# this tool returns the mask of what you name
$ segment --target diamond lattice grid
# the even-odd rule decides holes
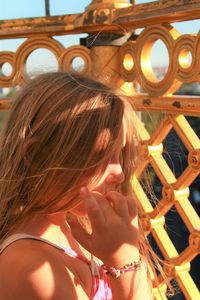
[[[167,265],[164,268],[169,280],[175,279],[187,299],[198,299],[199,292],[190,274],[190,263],[200,252],[200,220],[196,211],[189,200],[189,188],[200,172],[200,140],[186,119],[183,115],[166,115],[157,128],[150,137],[143,124],[138,125],[141,136],[140,154],[133,179],[133,187],[141,214],[141,220],[143,228],[147,235],[151,234],[158,246]],[[173,128],[187,150],[188,154],[188,162],[186,167],[177,179],[165,159],[163,152],[163,144],[167,136]],[[165,216],[173,208],[184,223],[189,233],[189,237],[188,244],[182,252],[178,253],[166,227]],[[139,179],[146,171],[150,164],[162,186],[162,192],[159,200],[156,206],[152,205],[152,202],[149,198],[150,191],[147,195]],[[159,275],[160,285],[163,289],[163,297],[165,297],[165,287],[164,280]],[[155,295],[156,299],[161,299],[159,293],[155,291]],[[137,124],[141,121],[137,120]]]

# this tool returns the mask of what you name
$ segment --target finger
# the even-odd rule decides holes
[[[125,197],[121,194],[115,191],[111,191],[106,194],[106,198],[110,201],[112,202],[113,206],[114,209],[119,216],[126,219],[129,219],[129,214],[127,201],[126,197]]]
[[[127,198],[128,207],[129,211],[129,214],[131,218],[131,223],[134,227],[138,229],[139,228],[138,221],[138,210],[136,204],[136,203],[133,197],[129,196],[125,197]]]
[[[86,187],[82,187],[80,191],[80,194],[83,199],[85,202],[85,204],[88,216],[90,220],[92,229],[96,229],[101,228],[105,221],[104,215],[101,208],[98,203],[98,202],[94,196],[89,191]]]
[[[91,252],[91,236],[87,233],[76,219],[71,219],[73,220],[68,220],[68,223],[70,227],[71,231],[72,234],[75,239],[86,249],[90,252]]]
[[[105,220],[108,220],[113,217],[113,212],[114,214],[113,207],[112,209],[111,204],[105,196],[98,192],[95,191],[93,192],[92,193],[97,201],[102,210],[102,211],[104,215]]]
[[[129,214],[131,217],[135,217],[138,213],[138,211],[137,207],[136,202],[133,197],[129,196],[127,196],[126,199],[127,199]]]

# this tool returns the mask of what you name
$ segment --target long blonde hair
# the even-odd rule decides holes
[[[58,72],[41,75],[29,82],[21,91],[14,101],[6,124],[2,134],[0,149],[0,241],[6,237],[8,233],[27,217],[34,213],[50,213],[59,210],[69,210],[78,204],[77,189],[80,177],[88,182],[96,179],[96,174],[101,174],[109,160],[116,145],[116,141],[126,112],[126,116],[131,115],[131,105],[125,100],[121,98],[112,90],[103,84],[82,76]],[[119,187],[122,193],[127,194],[131,192],[131,178],[134,162],[132,139],[133,124],[129,124],[129,140],[121,155],[122,164],[125,175],[125,180]],[[57,205],[63,197],[68,198],[62,207]]]
[[[117,146],[117,142],[122,123],[125,120],[128,129],[127,134],[127,142],[120,155],[121,163],[125,177],[124,182],[118,186],[118,190],[125,195],[132,194],[131,180],[137,155],[138,134],[134,124],[135,117],[133,108],[128,99],[120,96],[110,88],[101,83],[79,75],[56,72],[41,75],[30,81],[19,93],[14,101],[1,136],[0,151],[0,243],[27,218],[36,213],[54,213],[58,211],[68,211],[75,207],[80,200],[78,196],[80,186],[97,182],[104,171]],[[140,236],[140,251],[145,255],[147,260],[152,267],[152,260],[155,262],[161,274],[165,277],[156,255],[152,251],[144,234],[141,229]],[[60,205],[62,199],[66,200]]]

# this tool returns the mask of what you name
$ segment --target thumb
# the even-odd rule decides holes
[[[90,252],[91,252],[91,235],[87,233],[78,221],[79,220],[73,219],[72,220],[68,220],[68,223],[70,227],[71,231],[71,232],[73,236],[77,241],[79,243],[87,250]]]

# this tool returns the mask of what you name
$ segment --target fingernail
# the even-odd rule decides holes
[[[89,191],[87,187],[81,187],[80,192],[83,196],[88,196],[89,195]]]
[[[80,192],[80,194],[85,200],[90,201],[91,198],[92,200],[92,196],[90,192],[87,187],[81,187]]]
[[[81,187],[80,192],[81,195],[84,199],[84,201],[86,205],[86,207],[88,207],[92,206],[97,205],[97,201],[95,197],[93,197],[93,196],[87,187]]]

